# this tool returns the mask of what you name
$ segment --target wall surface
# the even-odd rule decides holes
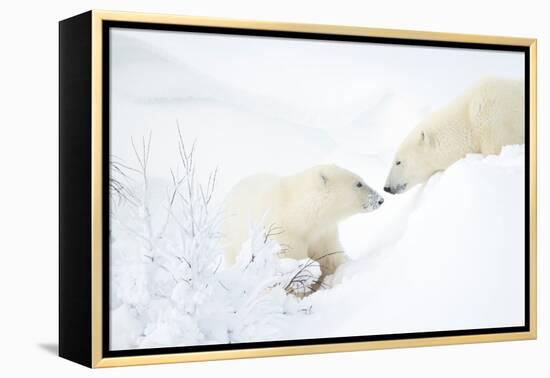
[[[2,361],[0,368],[11,376],[37,375],[42,372],[71,377],[88,376],[90,371],[55,356],[57,348],[57,248],[58,138],[57,109],[58,21],[92,8],[311,23],[322,23],[466,33],[538,37],[539,97],[539,174],[539,282],[539,340],[533,341],[407,349],[320,355],[113,369],[96,372],[100,376],[206,376],[223,373],[233,375],[273,377],[348,375],[353,376],[442,377],[487,376],[514,377],[518,376],[543,377],[549,373],[550,331],[547,322],[548,260],[544,253],[550,240],[543,232],[550,227],[550,204],[543,192],[548,191],[549,133],[546,127],[549,115],[550,85],[547,68],[550,64],[550,31],[542,2],[525,0],[521,2],[477,1],[466,0],[450,2],[432,1],[300,1],[284,0],[257,2],[250,0],[217,1],[213,0],[135,1],[68,1],[46,2],[19,1],[10,3],[0,24],[2,44],[2,67],[0,71],[2,122],[0,145],[2,221],[2,258],[0,266],[1,291]]]

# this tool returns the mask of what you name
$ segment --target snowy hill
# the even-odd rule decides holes
[[[288,333],[302,337],[322,337],[344,335],[356,335],[517,326],[523,324],[524,278],[523,273],[524,255],[518,252],[524,250],[524,146],[509,146],[498,156],[471,155],[457,162],[446,171],[436,175],[423,187],[418,187],[406,194],[387,198],[387,205],[371,215],[354,218],[342,226],[344,244],[355,251],[355,260],[342,267],[336,279],[342,281],[330,290],[315,293],[309,299],[314,309],[313,314],[290,325]]]

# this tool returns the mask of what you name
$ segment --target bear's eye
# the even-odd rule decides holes
[[[359,188],[360,188],[364,185],[360,182],[359,182],[355,185]]]
[[[395,166],[396,164],[396,166],[401,164],[401,161],[396,161]]]

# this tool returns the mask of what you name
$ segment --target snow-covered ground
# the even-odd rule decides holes
[[[112,239],[111,348],[116,349],[143,347],[290,339],[514,326],[524,323],[524,146],[509,146],[498,156],[470,155],[430,179],[427,183],[399,196],[385,195],[386,203],[377,211],[348,219],[340,225],[341,240],[351,260],[333,276],[333,286],[301,299],[286,295],[282,286],[301,263],[271,259],[273,246],[247,245],[244,250],[267,249],[265,258],[256,263],[254,272],[243,275],[247,263],[225,273],[215,265],[220,251],[209,250],[213,260],[201,277],[208,290],[180,289],[172,275],[189,273],[176,271],[178,242],[177,225],[172,225],[153,247],[145,247],[140,232],[158,235],[164,226],[170,195],[171,168],[181,170],[176,123],[188,148],[196,141],[193,159],[198,181],[207,184],[209,171],[219,169],[210,207],[217,208],[230,188],[245,175],[262,172],[286,175],[320,163],[334,163],[359,174],[380,193],[396,147],[418,120],[485,76],[522,77],[524,57],[514,53],[234,37],[163,32],[115,30],[112,35],[111,144],[113,159],[132,167],[139,166],[130,138],[142,153],[142,140],[151,134],[147,197],[148,207],[134,213],[123,205],[113,206]],[[163,256],[161,269],[151,269],[147,248],[173,252]],[[138,180],[133,177],[134,192],[143,193]],[[214,290],[209,282],[222,282]]]

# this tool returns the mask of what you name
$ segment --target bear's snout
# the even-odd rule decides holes
[[[384,202],[384,198],[380,195],[374,191],[371,191],[367,197],[365,202],[362,205],[363,211],[365,212],[369,212],[378,209]]]
[[[385,186],[383,189],[384,191],[389,193],[392,194],[397,194],[401,193],[405,191],[407,187],[407,184],[398,184],[400,185],[390,186]]]

